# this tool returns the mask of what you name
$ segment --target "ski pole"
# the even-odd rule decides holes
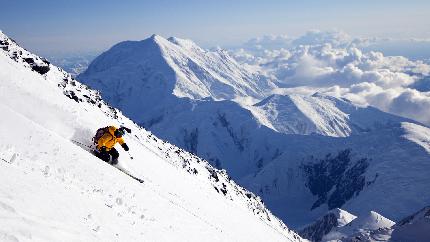
[[[92,147],[88,145],[82,143],[75,140],[70,140],[73,142],[77,144],[85,147],[91,149]]]
[[[128,152],[127,152],[130,158],[130,159],[134,159],[132,155],[131,157],[131,154]]]

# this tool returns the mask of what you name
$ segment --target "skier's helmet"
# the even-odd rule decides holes
[[[124,134],[124,130],[122,129],[117,129],[116,131],[115,129],[114,135],[118,138],[122,137]]]

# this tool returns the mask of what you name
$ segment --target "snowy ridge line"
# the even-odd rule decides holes
[[[23,66],[39,73],[46,80],[60,89],[63,94],[77,103],[86,103],[90,106],[82,105],[83,109],[92,108],[100,109],[106,116],[120,123],[132,128],[137,136],[138,144],[157,154],[169,163],[174,166],[196,176],[201,180],[212,185],[217,192],[233,202],[238,207],[244,208],[242,201],[245,202],[247,211],[253,214],[275,231],[291,241],[291,236],[296,240],[302,240],[297,234],[286,227],[284,223],[274,216],[267,210],[259,197],[239,186],[229,178],[225,171],[219,171],[210,166],[208,162],[155,137],[149,132],[141,128],[136,124],[122,115],[120,111],[111,107],[105,102],[101,98],[98,92],[90,89],[86,86],[73,79],[71,75],[45,61],[41,58],[23,49],[0,33],[0,40],[4,41],[8,39],[8,49],[2,48],[5,53],[12,59]],[[46,73],[38,72],[42,69],[38,67],[34,68],[36,64],[49,69]],[[34,122],[29,117],[23,117],[38,126],[43,130],[47,129]],[[36,169],[30,161],[24,164],[31,164],[30,170]],[[86,190],[84,183],[78,185],[81,189]],[[53,178],[61,180],[62,178],[59,174]],[[64,138],[55,133],[54,136],[60,138]],[[33,59],[34,66],[28,58]],[[189,209],[183,207],[184,211]],[[52,75],[58,75],[53,78]],[[21,112],[17,114],[22,116]]]
[[[63,90],[63,94],[69,98],[74,100],[77,102],[86,102],[99,107],[108,117],[117,118],[118,110],[111,107],[102,99],[100,94],[98,91],[90,89],[87,85],[81,83],[75,80],[71,75],[60,68],[53,65],[47,60],[36,55],[19,46],[14,40],[6,36],[0,30],[0,39],[1,43],[6,44],[0,50],[3,50],[6,55],[16,62],[21,64],[30,69],[41,74],[44,79],[50,81],[48,77],[51,73],[54,70],[60,74],[62,80],[55,84]],[[37,68],[35,70],[34,66],[41,66],[46,68],[45,71],[39,72]]]

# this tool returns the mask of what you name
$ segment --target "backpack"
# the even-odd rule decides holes
[[[93,140],[94,144],[98,144],[98,140],[107,132],[109,132],[109,126],[101,128],[99,128],[96,132],[95,137],[94,135]]]

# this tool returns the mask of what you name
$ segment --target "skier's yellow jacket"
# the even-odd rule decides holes
[[[106,147],[106,151],[108,151],[112,149],[115,145],[117,142],[121,145],[123,145],[125,142],[123,138],[117,138],[114,134],[117,129],[117,128],[113,126],[109,126],[108,131],[109,132],[104,133],[102,137],[100,137],[98,141],[97,148],[99,151],[104,146]]]

